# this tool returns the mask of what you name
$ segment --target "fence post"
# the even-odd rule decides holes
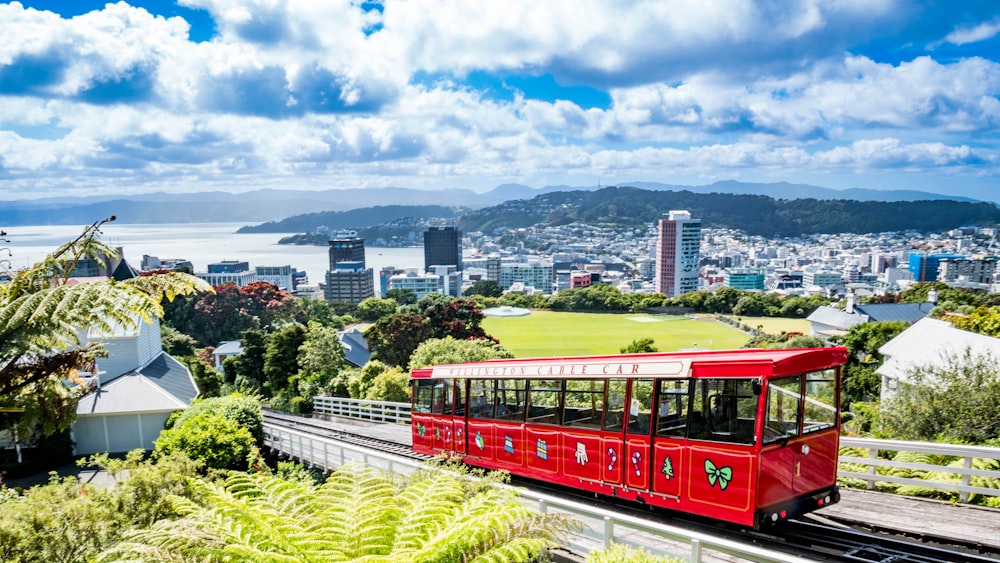
[[[700,563],[702,555],[702,548],[701,541],[697,539],[691,539],[691,548],[690,563]]]
[[[870,455],[871,463],[868,469],[868,474],[872,475],[872,476],[876,475],[876,471],[877,467],[875,463],[876,463],[878,456],[879,449],[874,447],[870,449]],[[867,482],[866,489],[869,490],[874,490],[874,479],[869,479]]]
[[[964,458],[963,467],[968,470],[972,469],[972,465],[973,459],[970,455]],[[961,482],[963,486],[969,486],[971,477],[968,473],[962,475]],[[960,502],[968,502],[969,498],[969,493],[964,491],[960,493]]]
[[[604,529],[604,534],[603,541],[604,549],[610,549],[613,535],[613,531],[614,525],[612,519],[608,516],[603,517]]]

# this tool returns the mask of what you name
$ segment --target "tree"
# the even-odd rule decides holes
[[[262,391],[264,387],[264,366],[267,343],[267,335],[263,330],[253,329],[244,332],[239,340],[244,353],[226,359],[223,363],[225,381],[234,385],[239,389],[245,389],[256,392]]]
[[[843,380],[843,402],[847,405],[856,401],[870,401],[880,396],[881,378],[874,372],[881,364],[883,359],[878,349],[907,328],[907,323],[900,321],[882,321],[884,322],[863,323],[852,326],[844,336],[832,338],[831,342],[843,344],[848,350],[849,354],[848,362],[844,369]]]
[[[299,349],[299,365],[298,386],[300,395],[310,398],[325,392],[334,396],[349,397],[347,387],[338,376],[346,366],[346,353],[335,328],[324,326],[314,321],[310,321],[306,340]]]
[[[463,292],[463,296],[470,297],[474,296],[493,297],[500,297],[503,293],[503,288],[500,283],[494,280],[484,279],[480,279],[472,284],[472,285]]]
[[[658,349],[654,345],[654,340],[651,338],[642,338],[638,339],[635,339],[628,345],[621,348],[619,353],[626,354],[643,353],[658,352]]]
[[[339,467],[321,486],[298,480],[287,480],[268,474],[233,474],[222,487],[203,480],[195,481],[196,501],[174,500],[184,517],[160,522],[154,527],[129,533],[127,540],[99,556],[98,561],[136,560],[345,561],[467,561],[477,563],[489,561],[527,562],[537,560],[543,549],[553,547],[572,524],[562,515],[539,514],[519,501],[515,490],[497,487],[484,488],[450,472],[419,472],[398,488],[391,477],[356,465]]]
[[[288,390],[299,371],[299,351],[307,338],[307,331],[302,325],[297,323],[287,325],[268,336],[264,359],[263,373],[264,379],[263,391],[266,397],[275,397],[284,393],[289,399],[295,394],[294,390],[289,395]]]
[[[484,315],[473,298],[456,298],[434,293],[427,296],[419,301],[416,306],[423,316],[427,318],[432,331],[432,337],[439,338],[451,336],[457,339],[476,338],[483,338],[488,337],[481,326]]]
[[[1000,434],[1000,368],[995,357],[966,349],[959,353],[947,353],[937,363],[914,366],[907,370],[895,394],[882,409],[881,418],[883,429],[890,436],[901,439],[977,444],[983,444]]]
[[[230,281],[215,288],[215,293],[200,298],[193,304],[193,313],[190,326],[179,326],[172,321],[173,325],[181,331],[193,337],[202,345],[215,345],[219,342],[238,338],[244,331],[251,329],[269,329],[292,322],[306,322],[306,312],[299,300],[286,291],[266,282],[256,282],[240,287]]]
[[[171,326],[165,324],[161,326],[161,344],[163,348],[168,354],[179,357],[194,356],[197,343],[193,338],[176,330]]]
[[[383,373],[394,368],[378,360],[374,359],[366,363],[360,370],[352,371],[348,384],[350,397],[358,399],[364,399],[376,378]]]
[[[388,298],[382,299],[373,297],[361,301],[358,305],[355,314],[360,320],[374,322],[381,318],[396,312],[398,304],[394,299]]]
[[[396,367],[384,371],[380,373],[373,379],[364,396],[365,400],[399,402],[410,402],[410,390],[409,375],[400,368]]]
[[[485,361],[491,359],[501,359],[510,358],[514,356],[499,343],[486,339],[475,339],[459,340],[449,336],[442,339],[430,339],[420,344],[411,357],[409,366],[411,370],[433,365],[452,364]]]
[[[366,338],[375,358],[394,366],[406,367],[412,354],[421,343],[429,338],[433,337],[435,332],[428,318],[418,313],[411,312],[395,314],[382,318],[364,332]]]
[[[307,322],[316,322],[324,326],[333,327],[339,329],[347,325],[345,318],[339,315],[331,303],[323,299],[301,298],[300,303],[304,310]]]
[[[395,300],[400,305],[411,305],[417,303],[417,296],[416,292],[408,288],[397,288],[395,289],[391,289],[387,291],[385,297]]]
[[[1000,337],[1000,308],[994,307],[979,307],[969,314],[965,316],[949,316],[948,318],[956,328],[995,337]]]
[[[115,220],[113,216],[86,227],[79,237],[63,245],[34,266],[15,272],[8,283],[0,284],[0,406],[24,409],[33,416],[23,416],[19,433],[24,436],[33,428],[49,434],[68,427],[75,417],[76,398],[83,388],[71,392],[62,382],[67,379],[79,382],[78,375],[81,371],[93,371],[94,359],[104,352],[97,343],[80,347],[79,330],[111,334],[116,326],[134,328],[140,322],[163,317],[162,300],[212,289],[204,282],[187,274],[170,272],[118,281],[112,280],[73,284],[69,283],[73,271],[80,260],[87,257],[109,260],[117,256],[116,251],[99,240],[104,222]]]

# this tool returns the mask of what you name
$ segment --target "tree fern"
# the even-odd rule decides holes
[[[211,291],[211,287],[200,279],[181,273],[159,274],[121,282],[107,280],[71,285],[69,276],[83,257],[116,258],[116,251],[99,240],[100,226],[114,217],[89,225],[80,236],[65,244],[34,266],[15,272],[8,283],[0,284],[0,405],[31,409],[31,398],[44,394],[46,386],[61,385],[63,379],[73,379],[77,370],[91,368],[94,360],[102,354],[102,349],[95,345],[80,347],[79,331],[110,333],[117,327],[135,328],[139,321],[163,316],[162,299],[202,291]],[[72,420],[72,408],[64,412],[48,413],[42,418],[58,422],[42,430],[48,432],[64,426]]]
[[[533,560],[560,535],[572,527],[566,518],[538,514],[520,503],[514,490],[493,488],[467,495],[470,488],[455,474],[440,471],[433,479],[423,475],[399,488],[392,479],[372,469],[349,465],[333,473],[322,485],[287,480],[271,475],[232,475],[222,485],[198,481],[195,501],[174,498],[174,508],[183,518],[160,522],[150,528],[130,533],[127,541],[102,554],[98,561],[134,561],[335,562],[375,563],[404,561],[423,562],[516,562]]]

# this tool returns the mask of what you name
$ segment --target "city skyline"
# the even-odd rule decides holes
[[[422,189],[465,188],[484,192],[502,184],[594,186],[649,182],[700,186],[722,180],[806,183],[829,188],[912,189],[995,201],[1000,159],[1000,4],[987,1],[946,2],[864,1],[578,2],[471,4],[451,0],[295,2],[200,0],[134,0],[130,2],[29,0],[0,4],[0,30],[7,40],[0,50],[0,199],[275,188],[318,189],[397,186]]]

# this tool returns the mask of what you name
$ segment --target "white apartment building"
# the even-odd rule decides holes
[[[500,263],[499,271],[499,282],[505,291],[510,289],[515,284],[521,284],[525,287],[533,288],[545,294],[549,294],[553,292],[555,281],[554,263],[550,261],[534,261],[530,262]]]

